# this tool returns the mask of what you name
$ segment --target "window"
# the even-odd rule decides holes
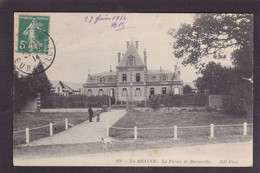
[[[99,89],[98,94],[100,96],[104,95],[103,94],[103,89]]]
[[[162,94],[166,94],[166,87],[162,87]]]
[[[105,82],[104,81],[104,80],[101,76],[98,81],[99,81],[99,83]]]
[[[109,82],[113,82],[113,78],[111,77],[109,77],[108,80]]]
[[[166,81],[167,79],[165,75],[161,76],[161,81]]]
[[[88,89],[87,94],[87,96],[91,96],[92,94],[92,89]]]
[[[60,92],[60,87],[57,87],[58,93]]]
[[[155,88],[150,88],[150,95],[154,95],[155,94],[154,89]]]
[[[152,80],[155,81],[156,81],[156,76],[152,76]]]
[[[127,81],[127,77],[126,74],[123,74],[122,77],[122,81],[125,82]]]
[[[129,66],[133,66],[134,64],[134,59],[133,58],[129,58],[128,62]]]
[[[140,82],[140,73],[136,73],[136,82]]]
[[[138,97],[142,96],[141,95],[141,91],[140,88],[136,88],[135,92],[135,96]]]
[[[179,93],[179,88],[174,88],[174,94],[178,95]]]
[[[124,88],[122,90],[122,97],[126,97],[127,95],[127,90],[128,89]]]

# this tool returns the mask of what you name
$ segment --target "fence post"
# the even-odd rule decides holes
[[[25,129],[26,135],[26,143],[28,144],[30,142],[29,135],[29,128],[27,128]]]
[[[135,125],[134,130],[134,140],[137,140],[137,127]]]
[[[50,135],[51,136],[53,136],[53,123],[49,123]]]
[[[213,138],[214,136],[214,124],[210,124],[210,138]]]
[[[68,130],[68,119],[66,117],[65,122],[65,130]]]
[[[243,127],[243,135],[246,136],[247,134],[247,124],[248,123],[244,122]]]
[[[109,138],[109,129],[110,127],[108,123],[106,121],[106,134]]]
[[[178,136],[177,138],[177,129],[178,129],[176,125],[174,125],[174,140],[177,140]]]

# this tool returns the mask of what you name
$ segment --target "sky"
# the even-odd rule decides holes
[[[148,13],[144,14],[128,13],[36,13],[40,16],[50,16],[50,21],[49,34],[54,41],[56,48],[56,56],[52,66],[45,71],[50,80],[58,80],[70,82],[81,83],[86,82],[89,73],[94,74],[110,70],[110,65],[114,71],[118,63],[118,52],[125,53],[126,49],[126,41],[139,41],[139,45],[138,52],[143,61],[143,50],[146,49],[147,55],[147,62],[148,70],[157,70],[161,67],[165,70],[169,70],[174,71],[174,66],[177,60],[174,56],[172,46],[168,43],[172,42],[172,38],[167,33],[170,28],[178,29],[184,23],[192,23],[194,14],[186,13],[188,14]],[[184,82],[189,82],[193,81],[198,77],[194,68],[190,66],[185,67],[181,65],[181,77]],[[111,27],[115,20],[114,16],[120,16],[115,27]],[[95,23],[98,16],[112,20],[99,20]],[[118,26],[122,21],[125,28],[121,30],[122,26]],[[93,19],[91,20],[92,15]]]

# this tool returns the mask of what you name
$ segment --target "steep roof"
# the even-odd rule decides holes
[[[80,88],[83,88],[83,84],[77,83],[68,82],[56,81],[50,81],[52,85],[53,89],[54,88],[56,87],[60,84],[63,90],[66,91],[71,92],[75,91],[79,91]]]
[[[54,89],[59,83],[59,81],[50,81],[51,84]]]
[[[166,74],[171,76],[171,79],[173,74],[174,74],[172,71],[162,70],[164,69],[160,70],[148,70],[147,73],[149,75],[155,75]],[[178,73],[175,73],[174,82],[175,81],[181,81],[180,76]]]
[[[116,75],[116,71],[111,71],[113,72],[108,71],[110,72],[103,72],[96,74],[90,76],[112,76]]]
[[[165,70],[148,70],[147,74],[173,74],[173,72]]]
[[[69,86],[64,83],[60,81],[60,83],[62,87],[63,90],[64,88],[64,91],[73,92],[73,89],[69,87]]]
[[[65,82],[62,83],[64,83],[68,86],[75,91],[79,91],[82,87],[83,89],[83,84],[81,83]]]
[[[134,61],[134,66],[145,66],[141,59],[139,54],[138,51],[134,45],[132,41],[131,42],[124,56],[121,61],[117,67],[128,67],[128,58],[129,56],[133,56],[135,58]]]

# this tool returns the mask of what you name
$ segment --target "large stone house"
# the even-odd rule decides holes
[[[84,90],[84,94],[89,96],[94,95],[101,95],[105,94],[114,97],[116,101],[124,101],[135,102],[144,101],[148,100],[152,96],[158,94],[166,94],[170,92],[172,83],[172,90],[174,94],[183,94],[183,82],[180,78],[180,72],[179,68],[177,69],[173,81],[172,79],[174,74],[173,72],[164,70],[161,68],[158,70],[147,70],[147,59],[146,50],[143,51],[143,62],[138,52],[138,41],[135,41],[135,46],[133,41],[127,41],[127,49],[125,54],[118,53],[118,64],[116,67],[116,71],[112,71],[104,72],[92,75],[89,73],[87,81],[83,86]]]

